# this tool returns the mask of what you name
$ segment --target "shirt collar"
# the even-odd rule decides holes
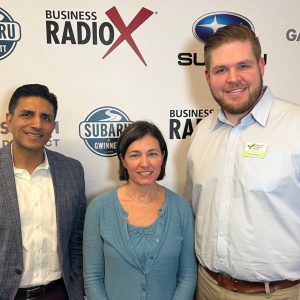
[[[44,169],[45,170],[46,170],[50,169],[50,167],[46,151],[45,150],[44,148],[44,160],[40,165],[36,167],[35,171]],[[22,172],[23,169],[20,169],[15,167],[14,162],[13,165],[15,173]],[[13,161],[13,156],[12,145],[13,141],[11,144],[11,151],[12,163]]]
[[[250,112],[249,114],[244,117],[242,119],[240,124],[247,125],[248,125],[256,121],[258,123],[262,126],[265,127],[269,116],[274,98],[271,91],[268,87],[264,87],[263,90],[263,94],[261,98]],[[226,117],[222,109],[219,109],[216,121],[212,129],[216,129],[224,124],[228,125],[233,126]]]
[[[255,120],[262,126],[265,127],[271,110],[272,105],[274,101],[274,98],[271,91],[267,86],[264,91],[263,95],[260,100],[254,107],[250,113]]]

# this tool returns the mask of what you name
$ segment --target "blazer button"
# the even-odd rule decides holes
[[[20,269],[16,269],[15,272],[15,273],[19,275],[23,273],[22,272]]]

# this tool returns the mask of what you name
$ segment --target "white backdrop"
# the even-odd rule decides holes
[[[264,80],[271,88],[275,96],[294,102],[299,103],[298,92],[300,73],[299,47],[300,33],[299,13],[300,5],[298,0],[284,1],[263,1],[255,0],[247,2],[231,0],[227,1],[156,1],[119,1],[81,0],[72,1],[46,0],[34,1],[0,0],[0,148],[12,139],[5,125],[5,116],[9,99],[12,93],[18,86],[28,83],[43,83],[58,96],[59,108],[56,128],[48,148],[81,160],[85,170],[88,199],[118,184],[118,162],[116,156],[106,156],[105,152],[96,154],[85,142],[82,137],[88,137],[89,132],[84,125],[92,122],[97,129],[107,127],[96,127],[109,125],[110,133],[102,132],[102,139],[86,140],[92,145],[106,143],[112,146],[117,136],[116,127],[121,128],[129,122],[142,119],[151,120],[160,127],[168,143],[169,155],[164,185],[180,193],[183,187],[185,172],[185,159],[191,133],[196,123],[196,119],[200,119],[215,106],[204,78],[204,67],[195,64],[203,61],[203,45],[193,35],[192,28],[195,21],[206,14],[222,12],[239,14],[252,22],[262,44],[263,53],[267,55],[267,65]],[[146,64],[146,66],[126,40],[122,41],[106,58],[102,58],[120,37],[126,36],[131,45],[136,44]],[[179,53],[196,59],[189,65],[179,65]],[[141,18],[140,22],[133,20],[136,15]],[[108,117],[106,107],[112,107]],[[177,113],[174,118],[174,109]]]

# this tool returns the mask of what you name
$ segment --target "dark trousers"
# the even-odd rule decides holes
[[[60,284],[50,289],[45,291],[44,295],[36,295],[32,294],[28,299],[26,296],[27,295],[23,293],[24,289],[19,289],[19,290],[14,300],[28,300],[26,299],[35,300],[69,300],[69,299],[66,288],[63,282],[63,280],[61,280]]]

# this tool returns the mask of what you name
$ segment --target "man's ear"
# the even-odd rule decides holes
[[[12,124],[13,115],[9,113],[6,113],[6,123],[8,127],[9,132],[13,132],[11,130],[12,127],[11,122]]]
[[[205,77],[208,84],[210,83],[210,74],[208,70],[209,69],[205,69]]]
[[[259,69],[262,77],[264,75],[265,63],[264,59],[262,58],[261,57],[259,61],[258,65],[259,63]]]

